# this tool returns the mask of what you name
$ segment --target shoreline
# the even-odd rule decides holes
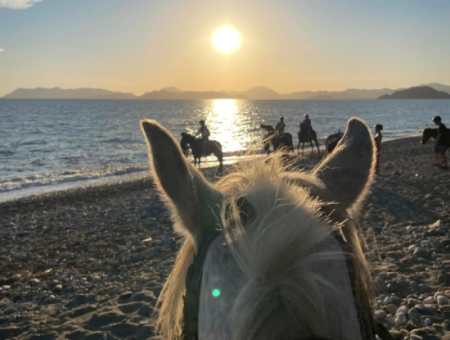
[[[116,183],[124,183],[142,179],[148,177],[148,164],[144,163],[142,164],[133,164],[127,167],[123,166],[110,166],[117,169],[112,174],[108,173],[100,175],[95,172],[99,169],[85,169],[85,172],[94,173],[94,177],[82,177],[82,172],[78,172],[80,169],[71,169],[63,170],[63,172],[76,172],[77,179],[62,179],[58,182],[48,184],[39,182],[34,185],[26,184],[24,188],[0,192],[0,204],[4,202],[8,202],[29,197],[44,195],[55,192],[75,190],[79,188],[95,186],[110,185]],[[241,161],[245,156],[245,151],[225,154],[229,159],[225,160],[224,164],[229,165]],[[210,159],[208,162],[203,162],[201,170],[217,168],[218,162]],[[394,141],[418,137],[415,136],[411,137],[404,137],[396,139],[388,139],[382,142],[383,145]],[[310,147],[305,145],[305,156],[309,157],[311,153]],[[322,156],[326,152],[324,143],[320,145]],[[51,177],[59,173],[42,173]],[[294,145],[294,155],[298,156],[297,154],[296,145]],[[125,172],[125,174],[114,174],[118,172]],[[28,175],[23,177],[32,177],[36,175]],[[259,153],[255,156],[265,156]],[[192,165],[192,156],[189,159]],[[133,172],[128,172],[130,168]],[[15,177],[6,177],[6,179]]]

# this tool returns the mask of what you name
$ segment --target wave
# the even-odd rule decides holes
[[[135,174],[140,174],[145,175],[148,168],[146,164],[125,167],[115,166],[109,166],[96,169],[85,169],[87,168],[66,170],[59,172],[55,172],[41,173],[30,175],[9,177],[0,179],[0,201],[5,200],[6,196],[11,197],[22,197],[43,192],[42,187],[46,187],[45,193],[63,188],[69,183],[71,188],[82,186],[88,184],[97,184],[100,180],[111,179],[118,180],[117,177]],[[26,191],[27,194],[17,194],[22,191]]]

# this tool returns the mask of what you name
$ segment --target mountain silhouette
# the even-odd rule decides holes
[[[281,95],[277,92],[272,89],[269,88],[264,86],[257,86],[259,87],[254,87],[242,93],[250,99],[257,100],[266,100],[281,99]]]
[[[397,91],[389,95],[384,95],[379,97],[378,99],[450,99],[450,94],[446,92],[440,91],[428,86],[419,86],[417,87],[413,87],[405,90]]]
[[[139,99],[150,100],[191,100],[214,99],[227,99],[231,98],[238,99],[248,99],[245,95],[241,94],[232,96],[226,93],[222,92],[207,91],[203,92],[195,91],[185,91],[179,92],[165,91],[162,90],[158,91],[148,92],[139,97]]]
[[[46,88],[24,89],[20,88],[5,96],[2,98],[9,99],[136,99],[137,97],[133,94],[129,93],[115,92],[102,89],[83,88],[77,89],[63,89],[56,87],[50,89]]]
[[[400,92],[405,90],[404,88],[395,90],[386,88],[380,89],[348,89],[344,91],[305,91],[281,94],[274,90],[264,86],[254,87],[244,92],[228,91],[219,92],[215,91],[185,91],[173,86],[169,86],[156,91],[148,92],[141,96],[137,96],[131,93],[116,92],[102,89],[82,88],[78,89],[44,88],[26,89],[20,88],[4,96],[5,99],[103,99],[107,100],[112,99],[134,99],[157,100],[194,100],[226,98],[260,100],[357,100],[390,99],[397,99],[398,93],[394,97],[394,92]],[[427,93],[419,94],[420,91],[412,95],[415,99],[425,99],[444,98],[446,94],[450,93],[450,86],[437,83],[432,83],[420,86],[417,88],[427,88]],[[442,92],[443,94],[437,94],[434,92]]]

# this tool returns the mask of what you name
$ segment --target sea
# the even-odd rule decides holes
[[[260,127],[261,123],[275,125],[281,115],[285,118],[286,132],[292,133],[296,144],[299,125],[305,114],[309,114],[313,128],[317,132],[322,149],[327,136],[339,131],[344,131],[349,117],[363,118],[371,128],[376,124],[382,124],[384,140],[388,140],[419,135],[424,127],[433,125],[431,118],[439,114],[445,122],[450,122],[450,100],[418,100],[300,101],[259,101],[226,99],[208,100],[51,100],[13,100],[1,99],[0,104],[0,202],[53,191],[141,178],[149,175],[146,144],[140,128],[139,121],[146,118],[154,119],[169,130],[177,140],[182,132],[196,133],[200,119],[205,119],[213,140],[217,140],[222,144],[226,163],[231,163],[239,160],[243,151],[250,148],[254,151],[261,150],[264,133]],[[217,165],[215,157],[208,157],[203,166]]]

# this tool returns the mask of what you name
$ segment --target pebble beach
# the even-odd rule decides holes
[[[36,196],[0,203],[0,339],[150,339],[155,336],[153,331],[155,303],[164,282],[170,272],[182,240],[173,231],[169,213],[157,196],[150,178],[88,187]],[[382,144],[381,170],[361,211],[361,234],[365,243],[367,259],[372,266],[377,295],[373,303],[375,316],[391,333],[394,339],[450,339],[450,171],[433,167],[432,145],[421,145],[418,137],[390,141]],[[302,161],[306,171],[320,160],[314,155]],[[214,169],[206,169],[206,177],[214,179]]]

